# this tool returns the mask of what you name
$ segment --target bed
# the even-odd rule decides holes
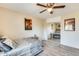
[[[23,38],[25,39],[16,40],[16,44],[17,43],[15,48],[14,48],[11,50],[7,52],[5,52],[1,54],[0,55],[3,56],[36,56],[38,54],[43,51],[42,45],[42,41],[37,39],[31,38],[27,39],[29,38]],[[14,45],[15,45],[15,44],[14,43]]]

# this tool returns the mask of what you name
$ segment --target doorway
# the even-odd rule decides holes
[[[50,23],[50,27],[51,31],[49,35],[49,38],[47,39],[60,43],[60,39],[61,37],[60,33],[61,31],[61,27],[60,23],[56,22],[52,23]]]

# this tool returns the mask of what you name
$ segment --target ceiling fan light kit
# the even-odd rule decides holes
[[[55,3],[46,3],[45,5],[38,3],[37,2],[37,6],[40,6],[46,8],[43,10],[39,12],[42,13],[46,11],[47,11],[51,14],[53,14],[53,10],[55,9],[64,8],[66,6],[64,5],[60,5],[56,6],[58,5],[55,6]]]
[[[50,12],[52,11],[52,8],[48,8],[47,11]]]

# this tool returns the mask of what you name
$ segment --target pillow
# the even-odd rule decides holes
[[[0,42],[0,47],[2,52],[7,52],[13,49],[11,48],[13,47],[11,47],[6,44],[2,42]]]
[[[13,43],[13,41],[7,37],[5,36],[1,37],[6,39],[5,40],[5,41],[2,42],[5,44],[6,44],[11,47],[14,48]]]
[[[4,42],[6,39],[7,38],[0,38],[0,42]]]
[[[12,40],[12,45],[14,49],[17,48],[18,44],[17,40]]]

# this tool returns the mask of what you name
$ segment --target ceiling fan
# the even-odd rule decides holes
[[[37,3],[37,6],[40,6],[46,8],[43,10],[39,12],[42,13],[46,11],[50,12],[50,14],[53,14],[53,9],[54,9],[64,8],[66,6],[64,5],[60,5],[56,6],[58,5],[55,6],[55,3],[46,3],[45,5],[43,4]]]

